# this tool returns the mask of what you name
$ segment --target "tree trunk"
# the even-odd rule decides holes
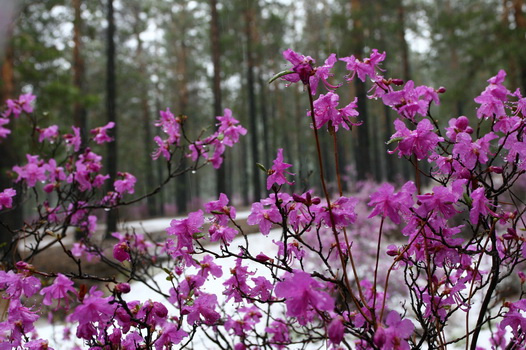
[[[72,0],[74,11],[74,23],[73,41],[74,45],[73,50],[73,78],[74,86],[77,90],[78,95],[74,103],[73,114],[75,127],[76,126],[80,128],[81,136],[81,150],[83,150],[87,141],[87,112],[83,101],[85,93],[85,74],[84,61],[82,55],[82,25],[81,8],[82,0]]]
[[[210,0],[211,19],[210,26],[211,52],[213,67],[213,83],[214,109],[214,116],[213,123],[218,122],[214,117],[223,115],[222,105],[221,82],[221,67],[220,60],[221,54],[219,21],[217,7],[217,0]],[[217,194],[223,193],[230,195],[227,190],[226,177],[227,179],[227,170],[226,158],[223,164],[216,173],[216,188]]]
[[[367,102],[367,91],[365,83],[355,77],[354,82],[355,92],[358,99],[357,105],[357,109],[359,113],[359,117],[363,124],[357,127],[357,139],[355,143],[356,167],[358,180],[365,180],[371,173],[371,161],[368,128],[368,118],[366,100]],[[351,17],[353,21],[353,28],[351,32],[351,36],[353,41],[353,53],[358,59],[362,59],[363,53],[364,41],[363,26],[361,18],[361,11],[362,5],[361,0],[351,0]]]
[[[141,21],[140,16],[140,8],[137,6],[134,10],[135,19],[134,34],[137,41],[137,47],[136,56],[138,60],[139,70],[141,77],[141,93],[140,100],[143,129],[143,139],[145,152],[144,153],[144,165],[146,189],[146,193],[152,191],[155,185],[154,165],[149,150],[152,145],[152,133],[151,126],[150,109],[148,101],[148,79],[147,68],[144,55],[143,42],[140,36],[140,25]],[[158,215],[157,205],[156,201],[158,196],[149,196],[147,199],[147,207],[148,215],[151,217]]]
[[[247,86],[248,99],[249,121],[251,145],[252,164],[250,165],[254,169],[252,173],[253,196],[252,200],[255,201],[259,200],[261,196],[260,170],[256,168],[255,163],[261,161],[259,158],[259,139],[257,126],[258,126],[256,106],[255,91],[254,66],[253,50],[252,45],[253,33],[252,28],[254,17],[253,9],[251,3],[247,1],[247,7],[245,10],[245,27],[246,49]]]
[[[107,20],[108,24],[107,33],[107,60],[106,67],[107,71],[106,84],[106,102],[107,122],[116,122],[116,83],[115,60],[115,44],[114,40],[115,30],[113,0],[108,0],[107,7]],[[107,190],[112,192],[117,173],[117,124],[114,128],[109,130],[107,134],[114,138],[114,142],[108,142],[107,149],[106,167],[109,177],[107,184]],[[106,223],[107,224],[106,235],[108,236],[113,232],[117,231],[117,210],[113,209],[108,211]]]
[[[18,191],[13,201],[13,209],[9,210],[4,210],[0,215],[0,244],[0,270],[13,267],[18,255],[16,248],[16,244],[12,244],[13,232],[23,226],[22,194],[22,187],[13,183],[11,178],[7,174],[17,162],[16,149],[12,144],[12,138],[8,137],[0,142],[0,190],[11,187]],[[14,52],[12,43],[8,43],[6,47],[5,56],[1,69],[2,77],[0,88],[0,105],[4,105],[7,99],[14,97],[14,68],[13,70]],[[11,128],[15,120],[11,120]],[[9,34],[13,32],[10,29]],[[1,266],[3,264],[7,266]]]

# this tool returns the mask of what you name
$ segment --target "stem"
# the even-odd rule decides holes
[[[363,313],[360,303],[354,294],[350,284],[346,268],[346,264],[343,252],[342,252],[338,235],[331,206],[330,197],[327,188],[324,175],[324,168],[321,153],[321,148],[314,113],[314,103],[311,91],[311,87],[307,83],[307,91],[309,96],[310,108],[310,112],[316,144],[318,164],[319,164],[320,175],[320,179],[322,187],[327,203],[329,215],[331,222],[331,228],[336,242],[337,248],[342,266],[344,281],[351,297],[357,308],[357,309],[368,323],[372,324],[368,317]],[[363,305],[367,305],[359,283],[357,285]],[[358,280],[356,271],[353,265],[353,272],[357,282],[360,280]],[[350,250],[348,250],[349,256],[351,256]]]
[[[380,247],[383,229],[383,226],[385,218],[383,216],[380,224],[378,240],[377,246],[376,259],[374,274],[373,293],[373,310],[376,310],[376,304],[377,290],[376,286],[377,286],[378,271],[379,263]]]

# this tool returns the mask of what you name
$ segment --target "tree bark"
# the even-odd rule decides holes
[[[368,118],[366,100],[367,102],[367,91],[365,83],[355,77],[354,82],[355,92],[358,99],[357,105],[357,109],[359,113],[359,117],[363,124],[357,127],[357,139],[355,143],[356,167],[358,180],[365,180],[371,173],[371,165],[370,146],[368,130]],[[362,59],[363,53],[364,41],[363,24],[361,18],[362,4],[361,0],[351,0],[351,17],[353,21],[353,27],[351,32],[351,36],[353,41],[353,53],[358,59]]]
[[[260,162],[259,155],[259,145],[258,126],[255,91],[254,66],[253,49],[252,45],[253,35],[252,27],[254,19],[254,12],[251,3],[247,1],[247,7],[244,14],[245,18],[246,59],[247,77],[248,108],[249,112],[249,121],[251,144],[252,165],[254,169],[252,173],[253,196],[252,200],[256,201],[260,199],[261,195],[260,170],[255,165],[256,162]]]
[[[0,269],[13,267],[18,255],[16,248],[16,244],[12,244],[13,232],[18,229],[23,225],[22,195],[22,187],[12,183],[12,179],[6,174],[17,162],[16,149],[13,145],[12,138],[8,137],[0,142],[0,190],[11,187],[18,191],[13,201],[13,209],[9,210],[4,210],[0,215],[0,245]],[[5,104],[6,100],[14,97],[14,87],[15,83],[14,74],[14,50],[12,43],[8,42],[5,51],[6,54],[1,68],[2,78],[0,88],[0,105]],[[11,27],[8,31],[8,37],[11,37],[12,29]],[[1,262],[7,265],[1,267]],[[14,123],[13,119],[10,123]]]
[[[218,122],[214,117],[223,115],[222,104],[221,81],[221,68],[220,59],[221,55],[220,38],[219,18],[217,8],[217,0],[210,0],[211,19],[210,26],[211,52],[213,67],[213,81],[214,111],[214,116],[213,123]],[[216,174],[216,189],[217,193],[224,193],[229,195],[227,188],[226,177],[227,179],[227,168],[226,159],[224,159],[224,163],[218,170]]]
[[[107,122],[115,122],[117,118],[116,115],[116,92],[115,51],[115,43],[114,39],[115,33],[115,26],[113,0],[108,0],[107,5],[107,20],[108,24],[107,33],[107,51],[106,55],[107,59],[106,66],[107,73],[106,82],[106,102]],[[108,172],[109,178],[107,184],[107,190],[112,192],[117,173],[117,124],[116,126],[108,131],[108,135],[112,136],[114,141],[107,144],[106,168]],[[107,212],[106,225],[106,235],[108,236],[113,232],[117,231],[117,210],[113,209]]]
[[[82,55],[82,25],[81,8],[82,0],[72,0],[74,11],[74,25],[73,40],[74,44],[73,51],[73,80],[74,86],[77,90],[78,94],[73,109],[74,125],[80,128],[81,136],[81,150],[83,150],[87,141],[87,112],[83,100],[85,93],[85,72],[84,61]]]

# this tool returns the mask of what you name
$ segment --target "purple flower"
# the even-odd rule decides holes
[[[73,282],[67,277],[63,274],[59,273],[51,286],[43,288],[40,292],[41,295],[44,295],[43,304],[48,306],[52,304],[54,300],[58,300],[60,306],[60,300],[65,299],[67,305],[69,300],[68,295],[68,291],[75,295],[77,291],[73,287]]]
[[[13,100],[11,99],[7,100],[7,110],[1,115],[8,118],[11,114],[16,118],[18,118],[22,112],[31,113],[33,112],[33,107],[31,104],[36,98],[36,96],[30,93],[26,93],[28,94],[23,94],[19,96],[18,100]]]
[[[361,81],[365,82],[367,75],[374,81],[376,80],[376,68],[381,69],[377,66],[386,58],[386,52],[379,53],[377,49],[373,49],[369,58],[366,58],[362,61],[361,61],[353,55],[349,57],[340,58],[340,60],[347,63],[346,68],[353,73],[348,78],[349,81],[353,79],[356,74]]]
[[[73,126],[72,125],[73,134],[65,134],[63,137],[65,141],[67,146],[73,146],[74,151],[77,152],[80,150],[81,143],[80,128]]]
[[[180,343],[184,338],[188,336],[188,333],[181,329],[178,329],[177,326],[172,323],[167,323],[163,325],[161,334],[155,342],[155,349],[158,350],[169,349],[173,347],[170,345],[176,345]],[[136,348],[135,346],[132,348]]]
[[[247,131],[245,128],[239,125],[239,121],[232,117],[232,111],[226,107],[224,110],[224,115],[215,118],[220,122],[218,125],[218,129],[217,133],[222,136],[223,143],[228,146],[231,147],[239,141],[240,135],[246,135]]]
[[[469,126],[469,122],[468,118],[464,116],[460,116],[459,118],[453,118],[449,120],[449,127],[446,127],[446,135],[452,142],[456,142],[456,138],[459,133],[464,133],[471,134],[473,133],[473,129]]]
[[[13,198],[16,194],[15,190],[11,188],[7,188],[0,193],[0,210],[4,209],[5,208],[12,208]]]
[[[37,128],[37,130],[39,133],[39,142],[43,142],[44,140],[48,140],[52,142],[58,137],[58,127],[57,125],[53,125],[51,126],[43,129]]]
[[[341,124],[345,129],[350,130],[350,125],[358,125],[361,123],[354,123],[350,121],[349,117],[355,117],[359,115],[358,111],[356,110],[357,106],[356,102],[357,98],[347,106],[341,109],[337,108],[339,101],[339,95],[329,91],[326,95],[320,95],[318,99],[314,103],[314,109],[316,128],[319,129],[324,125],[329,122],[329,126],[333,126],[336,132]]]
[[[500,70],[497,75],[488,80],[489,84],[479,97],[477,97],[473,100],[481,105],[480,106],[477,111],[477,116],[479,119],[483,118],[497,117],[506,116],[505,107],[505,103],[507,100],[507,96],[512,94],[502,85],[507,73],[503,70]]]
[[[273,184],[275,183],[279,185],[287,184],[291,185],[294,183],[286,181],[285,173],[292,175],[296,175],[285,170],[293,165],[283,162],[283,149],[279,148],[276,159],[273,162],[272,168],[268,170],[267,185],[267,190],[271,189]]]
[[[419,160],[421,160],[427,157],[428,152],[432,151],[443,138],[435,134],[433,126],[429,120],[424,119],[418,123],[416,130],[412,131],[405,126],[404,122],[399,119],[394,121],[396,133],[392,135],[391,140],[395,140],[400,139],[399,144],[395,150],[390,153],[393,153],[398,150],[399,156],[405,155],[406,156],[410,156],[414,154]]]
[[[295,270],[291,273],[287,272],[284,277],[283,281],[277,283],[275,289],[275,293],[278,298],[284,298],[287,309],[287,316],[298,318],[300,324],[305,325],[312,315],[312,310],[315,309],[319,311],[332,311],[334,307],[334,299],[326,292],[322,291],[324,285],[311,277],[311,275],[300,270]]]
[[[202,316],[206,325],[215,325],[220,318],[220,314],[214,310],[217,303],[217,296],[214,294],[209,294],[203,293],[196,298],[191,306],[187,306],[183,308],[183,312],[188,314],[187,318],[188,324],[192,325],[201,320],[201,316]]]
[[[484,188],[480,187],[473,191],[470,196],[472,200],[472,207],[470,211],[470,220],[473,225],[477,225],[479,221],[479,215],[486,215],[491,212],[489,209],[489,200],[486,198]]]
[[[369,206],[374,206],[374,209],[368,217],[368,219],[377,215],[381,215],[383,218],[388,217],[396,224],[400,224],[400,218],[399,211],[405,214],[409,213],[410,209],[413,205],[413,200],[412,196],[416,190],[416,188],[413,182],[407,182],[397,194],[394,193],[394,187],[388,183],[384,183],[378,190],[378,191],[370,195],[370,199]]]
[[[251,210],[251,214],[247,217],[247,225],[254,225],[259,224],[260,231],[265,235],[268,235],[273,224],[282,220],[281,215],[276,208],[265,209],[262,203],[258,202],[252,204]]]
[[[136,177],[131,174],[127,172],[122,173],[118,172],[117,176],[122,177],[122,179],[116,180],[114,183],[115,191],[122,195],[127,192],[127,193],[132,194],[134,193],[134,188],[136,181]]]
[[[337,316],[333,318],[333,319],[330,323],[327,330],[327,334],[329,339],[332,343],[332,344],[337,345],[343,340],[344,336],[345,327],[343,323],[343,317],[339,316]]]
[[[6,138],[11,132],[11,130],[7,129],[2,126],[9,123],[9,119],[5,118],[0,118],[0,138]]]
[[[114,139],[107,135],[107,131],[115,127],[115,123],[114,122],[110,122],[104,126],[93,129],[89,132],[93,135],[93,140],[98,144],[102,144],[104,143],[114,141],[112,140]]]
[[[409,350],[410,348],[407,339],[409,339],[413,333],[414,327],[413,323],[409,319],[402,320],[399,314],[395,311],[391,311],[386,318],[386,322],[387,328],[379,326],[374,336],[374,342],[380,349],[385,350],[399,349],[400,350]]]
[[[168,107],[165,111],[159,111],[161,119],[155,122],[155,126],[161,127],[162,131],[168,135],[168,139],[166,141],[167,145],[171,145],[174,144],[178,146],[180,144],[181,134],[181,125],[182,119],[179,117],[175,117]]]
[[[283,57],[294,65],[291,69],[293,73],[285,75],[281,78],[292,83],[295,83],[300,81],[305,85],[310,85],[312,95],[315,95],[320,79],[328,89],[333,89],[337,87],[332,85],[327,82],[327,79],[333,75],[329,72],[333,67],[337,59],[335,54],[331,54],[325,61],[323,66],[319,67],[314,67],[315,60],[309,56],[304,56],[295,52],[291,48],[283,52]]]

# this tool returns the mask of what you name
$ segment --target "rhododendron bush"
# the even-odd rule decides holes
[[[12,261],[4,257],[5,270],[0,272],[0,288],[8,310],[0,321],[0,349],[46,349],[52,346],[36,332],[35,323],[47,317],[45,310],[66,314],[63,320],[77,344],[92,349],[155,349],[204,348],[200,339],[207,339],[209,349],[284,349],[288,348],[375,349],[441,348],[456,346],[467,348],[517,349],[526,347],[526,310],[524,262],[526,258],[524,200],[519,187],[526,169],[526,145],[524,139],[526,97],[505,87],[504,70],[488,80],[489,86],[474,100],[479,105],[471,120],[464,116],[453,117],[444,128],[431,114],[430,106],[440,102],[440,95],[446,91],[382,76],[381,65],[387,55],[374,49],[368,59],[330,55],[322,65],[289,49],[282,54],[292,67],[271,79],[304,86],[307,113],[304,127],[310,128],[317,151],[321,192],[292,193],[294,165],[288,163],[281,148],[272,164],[259,165],[266,172],[268,197],[253,203],[246,224],[258,227],[258,235],[269,236],[275,249],[253,244],[256,236],[245,233],[236,217],[236,210],[225,193],[183,219],[173,219],[163,239],[150,240],[147,235],[133,232],[113,232],[112,249],[106,249],[95,241],[96,211],[115,208],[143,199],[132,197],[136,180],[132,174],[121,172],[108,193],[101,189],[110,178],[102,172],[101,158],[89,146],[112,141],[107,132],[113,123],[91,130],[89,143],[83,144],[77,127],[35,126],[34,138],[47,145],[43,154],[28,154],[26,163],[14,167],[15,181],[38,198],[38,219],[12,231],[11,252],[25,242],[24,260]],[[361,190],[351,196],[343,193],[336,150],[333,159],[323,159],[318,134],[327,132],[336,145],[337,136],[361,125],[356,99],[346,105],[340,104],[339,89],[354,79],[373,81],[368,96],[396,111],[395,132],[387,142],[393,145],[392,157],[405,157],[415,169],[415,180],[427,177],[432,185],[423,190],[419,181],[409,181],[399,186],[361,184]],[[220,168],[226,146],[233,147],[246,132],[228,109],[218,119],[216,132],[191,141],[184,130],[186,116],[176,116],[165,109],[156,123],[164,136],[155,137],[152,157],[167,164],[169,175],[153,195],[174,177],[209,164]],[[8,102],[0,120],[0,137],[10,137],[9,119],[28,115],[38,126],[33,95],[27,94]],[[67,273],[40,271],[31,264],[33,258],[54,244],[61,246],[74,267]],[[82,270],[86,259],[97,259],[120,272],[116,277],[89,275]],[[141,282],[164,299],[132,300],[126,296]],[[17,191],[9,187],[0,192],[0,210],[11,211]],[[325,177],[327,163],[335,166],[338,182],[334,193],[329,192]],[[63,242],[72,227],[83,235],[71,248]],[[340,80],[331,73],[335,64],[345,64],[349,74]],[[170,287],[150,279],[153,270],[161,273]],[[505,284],[515,286],[515,293],[502,294],[499,287]],[[187,169],[180,166],[181,155],[193,161]],[[208,286],[221,279],[220,288]]]

